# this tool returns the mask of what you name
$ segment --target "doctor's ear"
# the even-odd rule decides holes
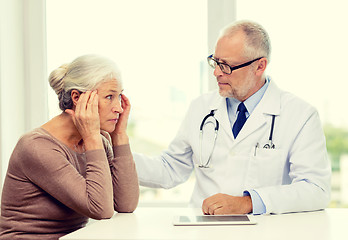
[[[264,72],[266,69],[268,62],[267,58],[263,57],[265,58],[261,58],[258,62],[258,65],[256,71],[257,71],[257,75],[258,75],[262,76]]]
[[[78,101],[81,95],[81,92],[77,90],[73,89],[75,90],[72,90],[70,96],[71,96],[71,100],[72,100],[74,106],[78,105],[77,104],[77,100]]]

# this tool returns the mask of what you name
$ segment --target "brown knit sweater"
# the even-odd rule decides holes
[[[0,239],[56,239],[68,233],[83,227],[88,222],[88,218],[100,219],[112,217],[114,211],[123,212],[131,212],[135,210],[139,197],[139,186],[135,166],[129,145],[124,145],[112,147],[109,141],[103,136],[104,149],[87,151],[81,154],[72,150],[55,138],[42,128],[38,128],[24,135],[17,144],[10,159],[8,169],[3,188],[1,206]]]

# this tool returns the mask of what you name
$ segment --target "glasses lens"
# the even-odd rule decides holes
[[[208,63],[211,67],[215,69],[217,64],[215,60],[213,58],[209,57],[208,58]]]
[[[229,66],[229,65],[222,63],[219,62],[212,57],[212,55],[207,58],[209,66],[210,65],[214,70],[218,64],[218,67],[219,65],[221,71],[226,74],[231,74],[231,70]]]
[[[227,64],[221,63],[219,63],[219,66],[222,72],[226,74],[230,74],[231,73],[231,69],[230,68]]]

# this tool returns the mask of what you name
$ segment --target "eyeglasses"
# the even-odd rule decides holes
[[[218,65],[223,73],[230,75],[232,72],[232,71],[240,68],[245,67],[258,60],[262,58],[263,57],[260,57],[242,64],[232,67],[229,65],[225,63],[220,62],[214,58],[213,59],[213,55],[211,55],[207,57],[208,63],[211,67],[215,69],[217,65]]]

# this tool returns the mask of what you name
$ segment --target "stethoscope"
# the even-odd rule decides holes
[[[215,111],[216,110],[211,110],[211,112],[203,118],[202,122],[200,126],[199,142],[200,152],[198,168],[210,168],[211,166],[209,165],[211,160],[211,157],[215,147],[218,132],[219,128],[219,121],[214,117]],[[202,150],[203,134],[203,130],[207,120],[207,119],[211,117],[215,119],[215,124],[213,146],[212,150],[205,164],[203,163],[202,156]],[[273,133],[274,129],[275,115],[272,115],[272,120],[270,134],[268,143],[265,144],[263,148],[268,149],[273,149],[275,148],[275,144],[273,142]]]
[[[274,125],[275,119],[275,115],[272,115],[272,120],[270,134],[269,138],[269,142],[265,144],[263,148],[268,149],[273,149],[275,148],[275,144],[273,142],[273,135]]]
[[[217,136],[219,128],[219,124],[218,120],[214,117],[215,111],[216,110],[211,110],[211,112],[203,118],[202,122],[200,126],[200,133],[199,137],[200,139],[199,143],[200,151],[199,162],[200,160],[198,167],[201,168],[210,168],[209,164],[211,159],[211,157],[215,147]],[[202,157],[202,149],[203,133],[203,129],[206,123],[206,120],[210,117],[214,118],[215,122],[214,136],[213,147],[211,152],[205,164],[203,164]]]

